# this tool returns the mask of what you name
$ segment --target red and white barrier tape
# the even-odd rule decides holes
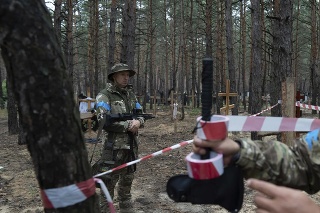
[[[260,117],[253,116],[255,117],[241,116],[226,116],[229,118],[228,131],[274,131],[278,132],[293,131],[311,131],[315,129],[320,128],[320,119],[295,118],[271,117],[266,117],[258,116]],[[188,140],[156,152],[152,154],[148,155],[136,160],[126,163],[107,171],[96,175],[93,177],[99,177],[113,172],[132,165],[142,161],[172,150],[178,148],[183,147],[193,142],[193,140]]]
[[[303,108],[306,108],[307,109],[320,111],[320,107],[319,106],[315,106],[311,105],[303,104],[298,101],[297,103],[296,101],[296,106]]]
[[[213,179],[222,175],[224,171],[223,160],[223,155],[212,151],[211,150],[209,159],[201,159],[201,156],[192,152],[190,154],[186,156],[187,168],[189,177],[194,179],[201,180]]]
[[[115,213],[116,211],[114,206],[113,203],[112,199],[108,190],[104,183],[101,179],[95,178],[94,179],[95,181],[100,184],[100,186],[106,197],[108,204],[110,213]]]
[[[89,197],[95,194],[95,182],[93,178],[91,178],[87,180],[79,183],[70,185],[68,186],[50,189],[41,189],[41,196],[43,203],[44,208],[52,209],[53,208],[61,208],[65,207],[70,206],[83,201]]]
[[[153,153],[149,155],[143,157],[139,159],[126,163],[112,169],[102,173],[98,174],[97,174],[93,177],[99,177],[113,172],[137,163],[151,158],[164,153],[172,150],[178,148],[183,147],[193,142],[193,140],[187,140],[189,141],[184,141],[170,147],[168,147],[164,149]]]
[[[44,208],[61,208],[73,205],[82,201],[95,194],[95,180],[100,184],[102,189],[106,196],[111,213],[115,212],[111,197],[103,182],[96,178],[108,174],[112,172],[151,158],[177,148],[183,147],[193,142],[193,140],[188,140],[164,149],[130,162],[124,164],[102,173],[95,175],[94,177],[82,182],[63,187],[48,189],[41,189],[41,196]],[[229,118],[228,131],[276,131],[280,132],[289,131],[311,131],[320,127],[320,119],[294,118],[273,117],[237,116],[226,116]],[[222,173],[217,170],[217,174]]]
[[[260,116],[256,117],[238,116],[228,116],[230,120],[229,121],[229,125],[228,130],[231,131],[270,131],[277,132],[294,131],[292,132],[299,131],[304,132],[311,131],[315,129],[320,128],[320,119],[295,118],[275,117],[264,117]]]
[[[212,151],[209,154],[208,159],[203,159],[200,155],[193,152],[186,156],[186,160],[187,164],[188,174],[190,178],[202,180],[207,179],[212,179],[218,177],[223,174],[224,170],[223,161],[223,155]],[[228,128],[229,118],[225,116],[219,115],[212,115],[209,121],[204,121],[201,116],[197,118],[197,136],[202,139],[209,140],[221,140],[225,139],[228,135]]]
[[[219,115],[212,115],[210,119],[210,121],[205,121],[201,120],[201,116],[197,118],[197,136],[202,139],[207,140],[221,140],[226,138],[228,134],[228,126],[229,118],[225,116]]]
[[[95,194],[95,182],[100,184],[101,188],[105,195],[108,203],[109,209],[111,213],[116,213],[110,194],[102,180],[97,178],[91,178],[86,181],[81,182],[76,184],[73,184],[68,186],[50,189],[41,190],[41,196],[43,203],[44,208],[51,209],[61,208],[73,205],[81,202]]]
[[[276,106],[279,105],[279,102],[274,105],[264,110],[263,110],[260,112],[253,115],[250,116],[256,116],[262,114],[262,113],[270,110]]]

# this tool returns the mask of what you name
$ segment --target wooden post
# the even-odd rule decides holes
[[[226,81],[226,92],[224,93],[218,93],[218,96],[225,96],[226,98],[226,103],[224,107],[220,108],[221,111],[225,111],[225,115],[228,115],[230,109],[234,108],[234,104],[230,105],[229,104],[229,100],[230,96],[237,96],[237,93],[230,93],[230,81],[228,78]]]
[[[170,107],[171,105],[170,109],[171,111],[170,112],[172,116],[172,121],[173,119],[173,114],[174,104],[173,106],[174,102],[174,99],[173,101],[174,95],[174,90],[173,90],[170,95]]]
[[[153,103],[154,101],[154,110],[153,114],[156,115],[156,108],[157,106],[156,101],[157,103],[157,99],[156,88],[154,91]]]
[[[295,106],[295,112],[296,118],[300,118],[302,115],[301,111],[300,106]],[[300,103],[300,99],[305,97],[303,96],[301,96],[300,91],[296,91],[296,101],[299,101]],[[298,132],[296,132],[296,138],[300,137],[300,133]]]
[[[295,91],[295,82],[294,77],[288,77],[285,82],[282,83],[282,105],[281,103],[282,109],[282,116],[285,117],[294,118],[295,116]],[[288,145],[288,146],[292,146],[293,145],[296,138],[295,133],[293,132],[283,132],[282,135],[282,142]]]

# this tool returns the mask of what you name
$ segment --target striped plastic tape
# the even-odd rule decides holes
[[[218,177],[224,173],[223,164],[223,155],[212,151],[211,150],[209,159],[201,159],[201,156],[193,152],[189,154],[186,158],[188,173],[189,177],[194,179],[201,180],[212,179]],[[207,140],[221,140],[227,137],[228,131],[228,126],[229,120],[226,116],[216,115],[212,115],[209,121],[205,121],[200,118],[202,117],[197,117],[197,136],[202,139]]]
[[[223,174],[224,170],[223,163],[223,158],[222,154],[219,154],[215,152],[210,152],[210,157],[209,159],[201,160],[201,156],[192,152],[186,157],[188,174],[190,178],[201,180],[212,179],[218,177]]]
[[[225,116],[217,115],[212,115],[210,121],[205,121],[201,120],[201,116],[197,118],[197,136],[202,139],[207,140],[220,140],[226,138],[228,133],[228,128],[229,118]]]
[[[229,120],[228,130],[231,131],[269,131],[276,132],[297,131],[306,132],[311,131],[315,129],[320,128],[320,119],[297,118],[275,117],[268,117],[256,116],[252,117],[244,116],[228,116]]]
[[[41,192],[41,196],[43,203],[44,208],[52,209],[67,207],[83,201],[89,197],[95,194],[95,182],[93,178],[88,179],[88,180],[74,184],[68,186],[50,189],[42,189]]]

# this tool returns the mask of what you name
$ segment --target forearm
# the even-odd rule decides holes
[[[284,144],[276,141],[264,142],[254,142],[249,139],[241,140],[242,147],[240,151],[240,157],[237,163],[243,170],[245,178],[255,178],[268,181],[277,184],[299,189],[312,193],[314,190],[318,190],[318,186],[314,181],[317,175],[311,172],[312,170],[310,164],[306,158],[308,154],[301,149],[305,148],[301,145],[299,148],[291,149]]]
[[[124,133],[128,131],[129,123],[131,122],[127,121],[118,121],[120,122],[115,122],[105,127],[104,129],[109,132],[113,132]]]

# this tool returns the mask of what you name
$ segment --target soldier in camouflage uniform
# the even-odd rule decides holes
[[[194,137],[193,152],[200,154],[206,153],[204,147],[208,147],[215,151],[224,154],[224,164],[236,163],[242,170],[245,178],[256,178],[276,184],[305,191],[310,194],[314,194],[320,190],[320,129],[316,129],[298,139],[292,148],[283,143],[276,141],[262,142],[264,141],[253,141],[249,139],[240,139],[234,140],[227,138],[222,141],[207,141],[199,139],[197,136]],[[292,194],[291,208],[295,202],[299,202],[298,197],[301,198],[300,192],[299,196],[293,196],[294,192],[298,194],[298,191],[283,187],[278,187],[274,185],[253,180],[249,182],[254,184],[254,189],[261,189],[264,185],[264,191],[274,191],[278,189]],[[320,213],[320,209],[315,205],[308,205],[311,203],[305,200],[304,206],[315,209],[315,207]],[[272,197],[264,196],[264,199],[273,199]],[[272,211],[276,213],[281,211]],[[297,207],[295,210],[298,211]]]
[[[135,160],[138,154],[138,129],[144,125],[144,118],[137,118],[139,119],[115,122],[104,129],[107,133],[100,162],[101,163],[100,172],[110,169],[131,161]],[[128,65],[120,63],[113,66],[108,77],[112,84],[109,83],[106,88],[99,93],[96,98],[96,106],[98,115],[102,113],[109,113],[113,114],[124,113],[132,113],[133,109],[141,107],[137,100],[135,95],[132,90],[132,87],[128,85],[129,78],[135,75],[135,71],[129,69]],[[117,171],[112,173],[108,177],[103,179],[113,199],[115,186],[118,183],[117,191],[120,210],[122,212],[132,212],[131,193],[131,188],[134,177],[135,165]]]

